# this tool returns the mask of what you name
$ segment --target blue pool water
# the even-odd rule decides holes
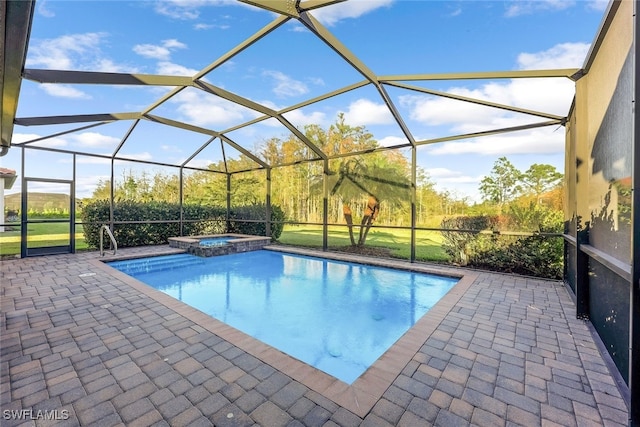
[[[235,239],[231,237],[217,237],[213,238],[208,238],[200,240],[199,243],[200,246],[222,246]]]
[[[390,347],[456,283],[459,279],[408,272],[264,250],[205,258],[182,254],[108,263],[113,267],[242,331],[349,384],[353,382]]]

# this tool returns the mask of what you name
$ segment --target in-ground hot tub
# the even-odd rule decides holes
[[[253,251],[262,249],[272,241],[270,237],[228,233],[226,234],[206,235],[182,237],[173,237],[168,239],[170,247],[184,249],[191,254],[203,257],[208,257],[241,252]]]

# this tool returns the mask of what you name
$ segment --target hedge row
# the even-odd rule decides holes
[[[563,240],[559,237],[546,237],[535,235],[526,237],[502,235],[498,233],[492,234],[481,234],[477,232],[462,232],[453,230],[481,230],[501,231],[511,222],[507,216],[471,216],[445,219],[442,223],[442,227],[453,231],[443,231],[443,248],[451,258],[452,263],[496,271],[528,275],[553,279],[561,279],[563,272]],[[538,223],[538,232],[559,232],[562,228],[562,221],[553,214]]]
[[[266,205],[257,205],[238,207],[230,212],[229,230],[227,228],[226,209],[221,207],[186,204],[182,206],[183,216],[182,233],[180,233],[180,222],[174,222],[180,220],[180,205],[175,203],[161,202],[153,202],[119,201],[114,204],[114,222],[127,221],[149,221],[144,223],[130,224],[115,224],[113,233],[119,247],[131,247],[149,245],[166,244],[169,237],[196,235],[219,234],[230,232],[266,236],[265,222],[242,222],[246,220],[266,220]],[[89,247],[99,248],[100,226],[109,223],[110,205],[105,199],[86,203],[81,214],[81,219],[84,224],[85,241]],[[272,221],[283,221],[285,216],[279,207],[272,205]],[[282,231],[282,224],[274,224],[271,228],[271,237],[276,240]]]
[[[267,236],[266,227],[266,223],[264,222],[267,218],[265,205],[250,205],[232,208],[229,215],[229,228],[226,232],[233,233],[237,233],[263,236]],[[277,240],[280,236],[283,229],[285,217],[284,211],[278,205],[271,205],[271,236],[273,240]]]

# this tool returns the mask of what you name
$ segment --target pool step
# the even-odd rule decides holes
[[[144,273],[156,272],[191,266],[200,265],[204,263],[204,259],[186,254],[184,255],[176,255],[155,257],[137,260],[118,261],[109,263],[111,266],[126,274],[133,275]]]

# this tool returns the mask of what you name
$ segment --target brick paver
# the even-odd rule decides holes
[[[100,258],[95,251],[77,254],[2,260],[0,280],[0,401],[4,426],[29,424],[40,410],[59,417],[58,425],[157,425],[282,426],[313,425],[339,426],[496,425],[626,425],[628,409],[586,324],[575,318],[575,307],[563,283],[483,272],[445,315],[432,333],[422,338],[416,352],[374,402],[362,402],[366,409],[350,409],[284,373],[262,359],[264,353],[253,353],[224,339],[176,309],[176,305],[141,292],[116,275],[94,267],[91,261]],[[168,246],[120,250],[122,255],[167,252]]]

